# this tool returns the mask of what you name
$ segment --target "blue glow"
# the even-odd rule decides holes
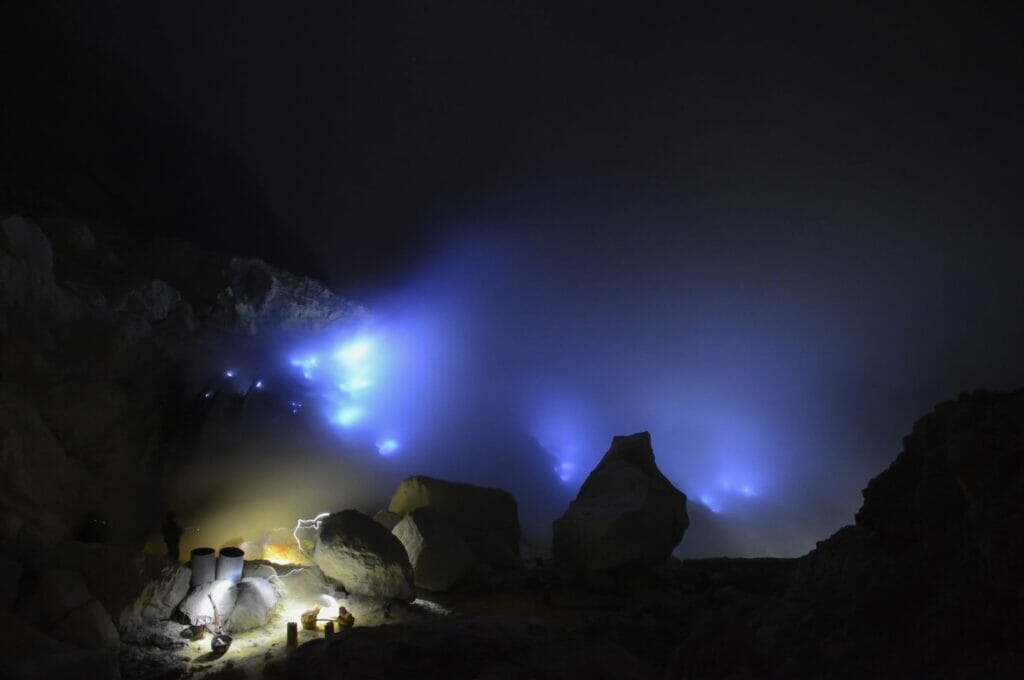
[[[350,406],[341,409],[337,414],[335,419],[337,423],[345,427],[350,427],[360,420],[363,415],[362,409],[354,406]]]
[[[353,367],[360,365],[368,359],[373,348],[373,344],[372,340],[366,337],[360,337],[339,348],[334,355],[337,360],[346,366]]]
[[[720,506],[716,503],[713,500],[710,496],[706,495],[700,495],[700,502],[712,512],[716,514],[720,513]]]
[[[203,395],[204,399],[210,400],[213,396],[213,392],[211,389],[210,391],[206,391]]]
[[[365,376],[356,376],[338,385],[339,389],[349,393],[361,391],[373,386],[373,381],[369,378]]]
[[[263,381],[261,380],[257,380],[257,382],[255,384],[255,388],[258,389],[262,389],[263,385]]]
[[[395,439],[390,438],[382,440],[376,444],[379,454],[383,456],[386,456],[391,454],[398,450],[399,446],[398,442]]]
[[[562,461],[555,469],[555,471],[561,481],[564,483],[568,482],[572,477],[576,467],[574,463],[570,461]]]
[[[300,368],[305,379],[310,380],[313,378],[313,369],[317,368],[318,364],[318,357],[314,355],[298,358],[292,358],[290,362],[292,366],[295,366]]]
[[[235,371],[231,369],[227,369],[224,374],[227,378],[231,378],[235,377]]]

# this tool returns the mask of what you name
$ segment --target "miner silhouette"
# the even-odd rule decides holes
[[[167,552],[169,559],[179,562],[180,542],[183,531],[182,527],[177,523],[174,512],[168,512],[166,519],[162,527],[163,538],[167,546]]]

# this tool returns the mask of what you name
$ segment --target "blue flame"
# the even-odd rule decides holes
[[[398,441],[392,438],[388,438],[376,443],[379,454],[383,456],[387,456],[398,450],[399,446]]]

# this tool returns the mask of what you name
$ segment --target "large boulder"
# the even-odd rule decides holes
[[[169,619],[175,608],[188,595],[191,572],[189,567],[168,561],[157,575],[146,583],[138,597],[127,607],[122,612],[119,618],[119,623],[122,628],[143,622],[150,622]]]
[[[520,564],[519,555],[520,529],[516,499],[504,490],[436,479],[424,476],[415,476],[403,480],[390,501],[389,510],[403,517],[419,507],[431,507],[446,518],[471,548],[480,561],[498,566],[516,566]]]
[[[267,580],[260,578],[248,577],[241,579],[238,585],[238,596],[231,614],[226,626],[227,631],[231,633],[243,632],[266,625],[273,613],[277,605],[277,597],[274,587]]]
[[[214,623],[224,625],[231,616],[238,596],[238,589],[235,584],[227,580],[217,580],[204,584],[195,586],[179,607],[182,614],[193,625],[202,625]]]
[[[447,591],[464,578],[476,563],[473,551],[444,516],[434,508],[428,506],[415,509],[397,524],[392,531],[405,547],[414,570],[415,585],[433,591]]]
[[[314,560],[325,575],[340,582],[349,593],[381,599],[412,601],[415,597],[412,565],[401,541],[369,516],[354,510],[344,510],[323,518],[314,553]]]
[[[614,436],[611,447],[583,484],[577,496],[563,516],[554,522],[553,555],[556,563],[575,571],[601,571],[630,566],[652,566],[664,563],[681,540],[689,524],[685,494],[675,488],[656,466],[649,433],[643,432],[631,436]]]

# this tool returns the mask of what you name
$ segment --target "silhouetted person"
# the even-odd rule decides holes
[[[180,541],[183,531],[182,527],[175,521],[175,513],[169,512],[165,521],[162,527],[162,532],[167,548],[168,558],[176,562],[179,562]]]

